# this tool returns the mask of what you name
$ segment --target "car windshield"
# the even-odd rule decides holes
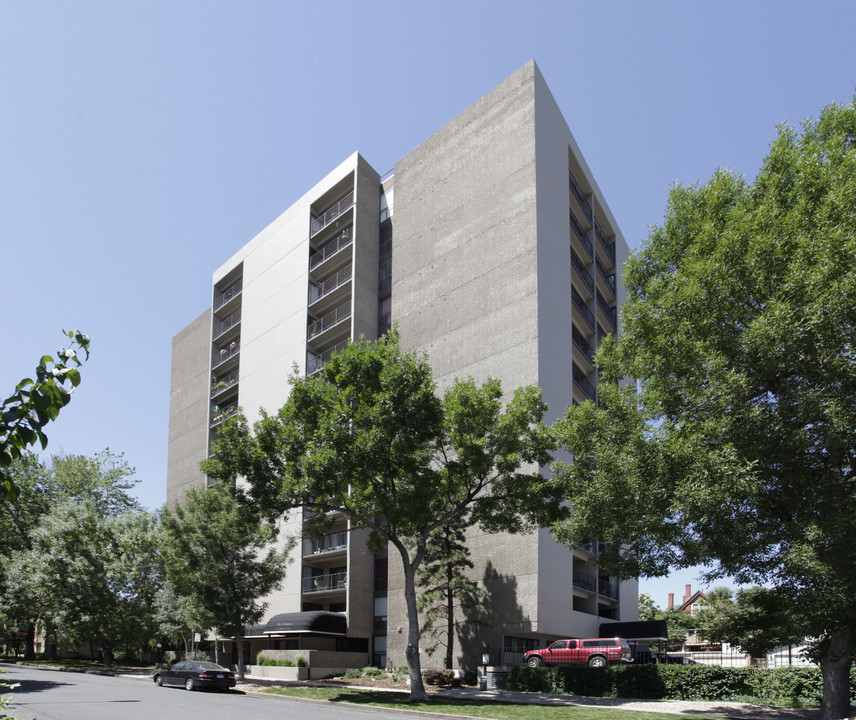
[[[213,662],[208,662],[203,661],[195,663],[198,668],[202,670],[215,671],[227,671],[227,669]]]

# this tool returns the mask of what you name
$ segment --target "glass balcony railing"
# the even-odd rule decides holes
[[[310,227],[310,235],[315,235],[341,215],[353,205],[354,201],[354,193],[351,191],[332,206],[318,216],[312,219]]]
[[[346,348],[348,344],[347,340],[339,343],[334,347],[318,355],[310,355],[307,361],[307,376],[320,371],[330,360],[334,354],[340,352]]]
[[[593,575],[575,569],[573,572],[573,586],[592,592],[596,592],[597,584],[597,578]]]
[[[587,236],[581,225],[574,214],[572,210],[570,210],[570,222],[571,226],[579,240],[589,255],[589,257],[594,257],[593,248],[591,240]]]
[[[326,244],[321,248],[310,255],[310,269],[314,269],[325,260],[346,247],[350,246],[353,241],[353,228],[346,228],[330,242]]]
[[[590,204],[583,194],[581,189],[570,170],[569,172],[569,185],[573,193],[590,222],[594,221],[592,209]]]
[[[308,323],[308,338],[311,339],[333,326],[349,318],[351,314],[351,304],[349,300],[348,302],[339,307],[317,320],[313,320]]]
[[[347,584],[347,572],[340,572],[324,575],[320,575],[312,577],[304,577],[302,581],[302,588],[303,592],[316,592],[327,591],[346,588]]]
[[[339,272],[320,283],[311,287],[309,291],[309,304],[316,302],[324,296],[351,280],[352,266],[349,265]]]
[[[242,293],[242,277],[223,291],[215,296],[213,306],[214,311],[216,311],[221,307]]]
[[[598,593],[613,599],[618,599],[618,584],[605,579],[600,578],[598,581]]]

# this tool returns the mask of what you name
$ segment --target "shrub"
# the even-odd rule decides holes
[[[305,667],[307,666],[307,662],[305,656],[301,653],[296,656],[296,663],[297,667]]]
[[[428,670],[423,670],[422,673],[423,681],[430,685],[435,685],[445,687],[451,686],[455,680],[453,671],[445,669],[430,669]]]
[[[349,668],[344,672],[343,677],[346,679],[357,679],[362,677],[362,670],[358,668]]]
[[[386,676],[386,670],[372,666],[367,666],[362,669],[362,676],[366,678],[378,678]]]

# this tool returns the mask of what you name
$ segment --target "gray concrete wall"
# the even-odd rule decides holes
[[[199,468],[199,463],[207,457],[208,417],[210,386],[211,311],[206,310],[173,338],[172,351],[167,480],[167,504],[172,505],[181,499],[190,487],[205,487],[205,476]]]
[[[362,157],[358,156],[355,178],[355,188],[356,208],[354,234],[354,258],[352,287],[353,329],[353,338],[358,339],[362,334],[371,341],[377,337],[378,327],[378,272],[380,176]]]

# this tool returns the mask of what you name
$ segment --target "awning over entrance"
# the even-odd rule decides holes
[[[599,631],[602,638],[609,637],[620,637],[632,641],[647,641],[652,642],[668,640],[668,633],[666,623],[663,619],[653,621],[645,621],[604,623],[600,625]]]
[[[339,635],[347,635],[347,622],[345,614],[326,611],[308,611],[305,612],[281,613],[271,617],[266,623],[245,627],[245,637],[311,633],[316,634]]]

